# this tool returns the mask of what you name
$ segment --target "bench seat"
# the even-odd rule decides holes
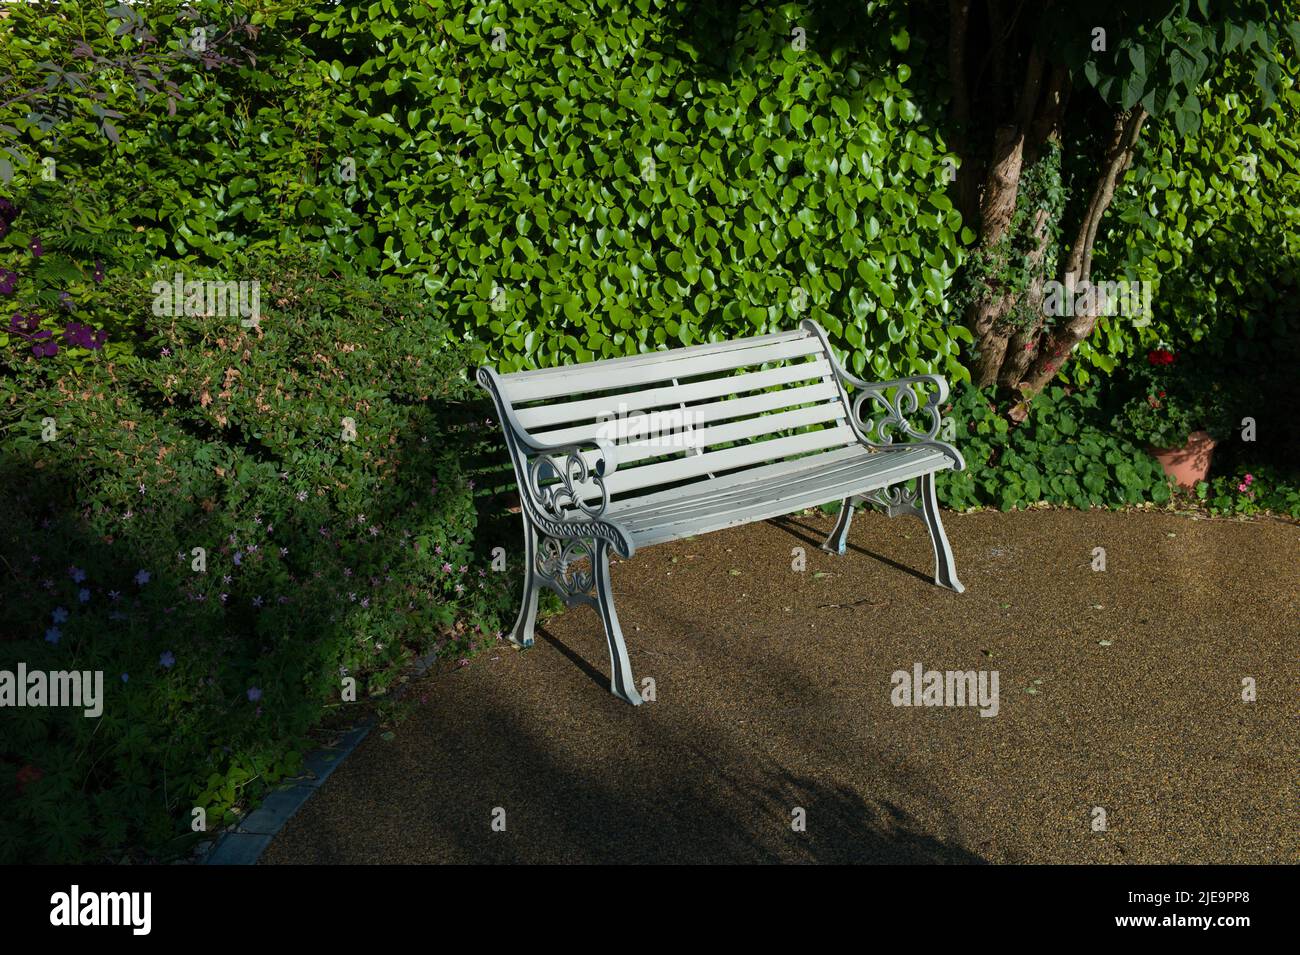
[[[719,476],[711,480],[609,505],[606,518],[626,529],[637,548],[731,527],[769,519],[894,484],[953,466],[943,452],[930,448],[899,448],[895,450],[874,450],[857,445]]]

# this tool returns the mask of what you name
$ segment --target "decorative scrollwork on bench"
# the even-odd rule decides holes
[[[591,603],[595,600],[594,547],[590,541],[579,538],[562,541],[542,536],[539,542],[535,569],[541,581],[552,589],[568,604],[583,602]]]
[[[893,445],[896,439],[902,442],[936,442],[942,425],[941,405],[946,396],[945,382],[937,377],[928,375],[879,383],[854,383],[859,391],[854,400],[853,412],[871,446],[887,447]],[[911,384],[924,382],[934,385],[923,404]]]
[[[546,517],[556,521],[581,520],[598,520],[604,513],[610,501],[603,477],[605,470],[601,465],[603,458],[602,451],[596,467],[590,466],[577,445],[554,453],[538,453],[529,464],[529,488],[536,503]],[[589,485],[597,490],[600,496],[594,503],[588,501],[583,493]],[[557,479],[551,482],[544,483],[552,474]]]
[[[890,517],[906,514],[921,514],[919,481],[910,481],[871,491],[863,495],[863,500],[883,508]]]

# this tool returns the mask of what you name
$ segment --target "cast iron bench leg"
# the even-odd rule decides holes
[[[846,552],[847,544],[847,537],[852,520],[855,505],[852,498],[844,498],[841,507],[835,527],[821,548],[826,551],[842,557]]]
[[[940,516],[935,490],[934,475],[930,473],[920,478],[920,494],[922,506],[922,516],[929,532],[935,557],[935,583],[961,594],[965,589],[956,576],[955,561]]]
[[[597,602],[608,643],[611,667],[611,693],[633,705],[640,705],[643,701],[636,689],[622,632],[615,612],[609,570],[609,543],[599,539],[595,543],[594,567]]]
[[[524,567],[524,584],[521,608],[516,622],[509,636],[510,642],[523,647],[531,647],[534,643],[534,630],[538,607],[539,589],[536,577],[537,545],[537,533],[525,515],[523,519],[524,525],[525,548]]]

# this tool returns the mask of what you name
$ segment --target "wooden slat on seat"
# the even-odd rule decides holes
[[[951,463],[941,452],[926,447],[879,454],[867,453],[863,448],[853,465],[829,470],[818,464],[821,455],[803,459],[803,471],[769,476],[767,467],[745,470],[746,483],[732,486],[728,494],[710,494],[695,501],[688,492],[671,504],[655,506],[633,500],[614,513],[614,519],[627,529],[638,548],[737,525],[765,520],[883,487],[949,467]],[[694,486],[707,491],[716,482],[703,482]]]
[[[706,482],[700,482],[694,486],[650,491],[639,495],[628,495],[612,503],[607,512],[612,520],[620,520],[620,516],[632,510],[654,506],[667,511],[672,505],[686,500],[697,502],[730,494],[735,488],[748,486],[752,482],[751,472],[741,470],[718,476]],[[827,473],[837,472],[854,466],[869,451],[858,444],[845,447],[832,449],[813,456],[791,459],[763,466],[763,472],[767,479],[796,476],[808,470],[814,460],[819,468]]]

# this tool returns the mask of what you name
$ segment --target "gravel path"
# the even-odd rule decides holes
[[[264,863],[409,862],[892,862],[1295,863],[1300,836],[1296,815],[1300,622],[1300,526],[1196,519],[1162,514],[1039,510],[945,516],[965,595],[932,586],[929,542],[919,520],[860,514],[844,559],[816,549],[832,524],[823,514],[806,514],[649,549],[612,573],[637,682],[654,678],[657,701],[633,709],[608,694],[607,652],[595,612],[581,607],[545,622],[533,650],[484,653],[465,668],[428,675],[410,693],[424,701],[388,740],[374,732],[274,839]],[[976,708],[893,706],[891,673],[924,669],[999,671],[998,713],[986,719]],[[1245,677],[1254,678],[1259,699],[1242,702]],[[1095,547],[1106,549],[1106,571],[1091,569]],[[795,547],[806,550],[806,571],[792,571]],[[806,831],[793,831],[796,807],[805,811]],[[496,808],[504,809],[505,832],[491,828]]]

